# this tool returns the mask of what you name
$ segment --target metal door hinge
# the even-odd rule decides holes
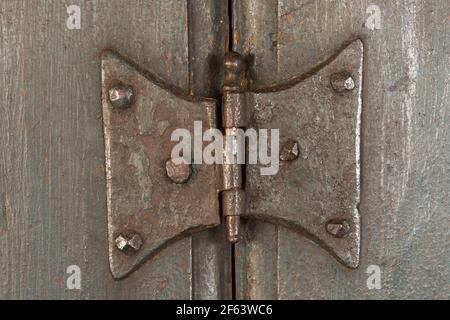
[[[231,52],[225,55],[225,72],[220,120],[218,116],[219,106],[215,100],[186,95],[182,90],[166,85],[154,75],[113,52],[105,51],[102,58],[102,98],[105,147],[110,270],[115,278],[123,278],[166,245],[186,235],[219,225],[221,211],[227,225],[227,237],[230,242],[238,241],[239,217],[254,218],[286,226],[308,236],[327,250],[346,266],[356,268],[359,262],[360,240],[360,218],[358,210],[360,195],[360,134],[362,99],[363,44],[357,39],[335,56],[310,72],[275,86],[259,89],[252,88],[247,76],[245,60],[238,54]],[[223,164],[184,163],[170,156],[177,142],[171,139],[173,132],[180,128],[196,135],[195,122],[202,122],[201,134],[220,125],[224,136]],[[276,153],[279,167],[275,174],[261,175],[261,163],[247,162],[247,157],[255,146],[249,141],[240,139],[236,133],[251,128],[261,140],[263,130],[279,130],[279,150],[270,144],[267,153]],[[245,149],[244,165],[236,159],[243,153],[236,153],[237,149]],[[202,140],[203,147],[209,144]]]

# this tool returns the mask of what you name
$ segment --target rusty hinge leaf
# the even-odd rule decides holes
[[[110,267],[114,278],[122,278],[135,269],[150,256],[171,241],[190,233],[218,225],[220,221],[215,166],[194,165],[180,168],[170,163],[172,149],[176,142],[170,142],[173,130],[183,128],[192,132],[194,121],[202,121],[205,130],[216,126],[216,101],[184,95],[181,90],[164,85],[153,75],[128,62],[122,57],[110,51],[105,51],[102,57],[102,95],[107,183],[107,199]],[[172,175],[172,181],[167,175]]]
[[[360,198],[360,135],[362,98],[363,45],[359,39],[348,46],[322,68],[307,78],[299,77],[278,86],[264,89],[248,94],[250,121],[250,128],[280,129],[280,168],[276,175],[260,175],[259,165],[246,165],[246,187],[247,207],[244,216],[280,223],[288,227],[305,233],[336,256],[346,266],[356,268],[359,263],[360,239],[360,216],[358,210]]]

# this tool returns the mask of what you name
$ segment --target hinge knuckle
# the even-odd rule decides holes
[[[223,94],[222,103],[222,123],[224,128],[243,128],[247,126],[246,103],[246,97],[245,93],[241,93],[229,92],[225,91]]]
[[[244,210],[245,198],[245,194],[244,190],[240,189],[236,189],[232,190],[225,190],[223,193],[222,201],[223,215],[226,216],[240,215]]]
[[[244,190],[240,189],[234,189],[232,190],[225,190],[222,194],[222,207],[223,215],[226,219],[227,229],[227,238],[232,244],[238,241],[239,232],[238,231],[240,216],[242,215],[245,208],[245,194]]]
[[[223,190],[226,191],[226,190],[241,189],[242,187],[242,166],[238,164],[223,164]]]
[[[245,92],[247,86],[246,71],[246,65],[245,61],[241,55],[235,52],[227,52],[224,57],[224,63],[225,71],[223,88],[223,92]]]

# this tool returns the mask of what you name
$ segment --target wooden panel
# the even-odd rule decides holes
[[[449,298],[450,258],[449,216],[450,202],[450,181],[448,176],[450,164],[449,103],[449,23],[450,3],[444,0],[434,1],[337,1],[275,0],[262,3],[257,0],[245,0],[234,3],[235,49],[249,57],[254,87],[268,85],[307,71],[335,53],[337,49],[356,38],[361,38],[365,46],[365,67],[362,133],[362,196],[360,206],[362,222],[362,247],[360,267],[356,270],[346,269],[315,243],[287,229],[260,222],[248,221],[243,227],[243,241],[236,246],[237,294],[239,298],[309,299],[414,298]],[[369,30],[365,25],[369,3],[381,7],[381,30]],[[369,265],[378,265],[381,269],[381,290],[368,290],[366,283],[368,276],[366,272]]]
[[[196,261],[193,272],[192,239],[186,238],[168,247],[126,279],[114,282],[109,270],[107,248],[104,154],[100,96],[100,52],[107,47],[117,50],[172,84],[189,91],[191,77],[201,70],[193,64],[190,68],[189,26],[196,21],[189,18],[187,1],[133,1],[132,6],[128,1],[114,0],[78,1],[35,1],[31,7],[26,0],[15,1],[1,0],[0,5],[0,90],[2,94],[0,128],[0,298],[54,298],[58,299],[97,298],[189,298],[194,297],[192,276],[207,268],[207,261]],[[82,290],[66,290],[66,268],[70,265],[77,265],[81,268]],[[67,6],[75,3],[81,7],[81,30],[66,29]],[[214,269],[202,277],[208,284],[211,296],[226,295],[227,291],[221,288],[221,278],[213,277]],[[221,29],[211,35],[213,44],[196,48],[195,54],[207,55],[208,51],[216,51],[223,38]],[[202,13],[209,16],[208,0],[197,4],[205,3]],[[209,257],[216,260],[215,247],[210,250]],[[205,29],[211,29],[212,21],[205,21]]]

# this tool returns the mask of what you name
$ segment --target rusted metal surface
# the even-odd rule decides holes
[[[360,194],[360,128],[363,61],[363,46],[361,40],[356,40],[319,70],[309,77],[300,76],[276,87],[262,89],[258,92],[249,94],[251,120],[250,127],[257,129],[280,129],[280,142],[291,146],[291,153],[287,154],[284,148],[280,157],[290,161],[282,161],[277,175],[261,176],[259,170],[259,165],[247,165],[246,176],[247,209],[244,216],[282,224],[306,234],[328,250],[348,267],[356,268],[359,262],[360,242],[360,218],[358,210]],[[348,72],[354,80],[355,89],[338,96],[332,88],[333,75],[338,72]],[[327,222],[332,219],[346,219],[350,226],[350,231],[338,239],[327,232]],[[295,159],[299,151],[301,156]]]
[[[202,121],[204,130],[216,126],[216,100],[195,98],[191,96],[184,96],[179,89],[167,88],[154,76],[125,61],[125,59],[110,51],[105,51],[102,58],[102,70],[103,112],[107,182],[107,200],[110,267],[114,278],[122,278],[135,269],[148,258],[175,238],[179,238],[193,232],[216,226],[220,223],[215,168],[211,166],[194,166],[191,174],[190,167],[183,166],[176,168],[172,166],[167,167],[167,159],[171,157],[171,151],[175,143],[171,141],[171,134],[176,129],[184,128],[192,132],[194,121]],[[116,238],[129,228],[142,235],[142,247],[132,255],[127,255],[117,247]],[[115,108],[109,98],[111,88],[116,88],[118,83],[125,87],[132,87],[134,91],[134,102],[128,109]]]

